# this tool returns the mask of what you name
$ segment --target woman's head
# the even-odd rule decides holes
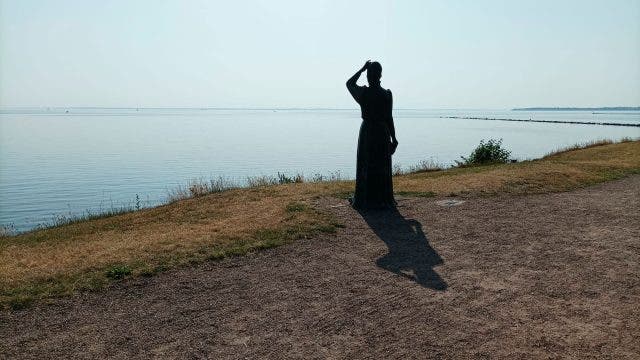
[[[382,68],[379,62],[372,62],[368,65],[367,70],[367,79],[370,86],[379,85],[381,76]]]

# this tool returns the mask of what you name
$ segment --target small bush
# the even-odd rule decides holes
[[[488,141],[481,140],[480,143],[472,153],[467,157],[461,156],[463,161],[455,161],[459,166],[480,165],[498,163],[506,163],[512,153],[502,147],[502,140],[489,139]]]
[[[112,265],[106,272],[106,276],[111,279],[118,280],[118,279],[122,279],[127,276],[132,274],[132,271],[128,266],[124,265]]]

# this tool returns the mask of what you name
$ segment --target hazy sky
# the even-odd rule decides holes
[[[395,106],[407,108],[508,108],[518,106],[569,106],[640,105],[640,0],[425,1],[303,1],[299,0],[233,1],[90,0],[62,1],[0,0],[0,106],[95,106],[330,107],[354,107],[343,83],[368,59],[379,60],[383,66],[382,86],[393,89]]]

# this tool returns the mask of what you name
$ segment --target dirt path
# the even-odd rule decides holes
[[[359,215],[342,200],[329,199],[321,202],[347,224],[336,236],[302,240],[287,246],[239,258],[161,274],[152,278],[126,281],[102,293],[86,294],[21,311],[0,313],[0,358],[373,358],[616,358],[640,359],[640,175],[574,192],[520,197],[469,199],[459,206],[443,207],[428,198],[401,199],[398,213]]]

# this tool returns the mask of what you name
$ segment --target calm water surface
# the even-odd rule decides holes
[[[0,224],[14,226],[16,230],[23,231],[50,221],[56,216],[134,205],[136,194],[140,197],[143,206],[154,206],[165,200],[169,191],[196,178],[215,178],[223,176],[239,183],[245,182],[248,176],[303,173],[307,177],[339,171],[343,178],[354,177],[357,137],[360,121],[358,110],[232,110],[210,109],[75,109],[5,109],[0,112]],[[640,123],[640,112],[614,112],[604,113],[556,111],[527,112],[475,110],[396,110],[394,116],[400,146],[394,156],[394,163],[405,167],[427,159],[447,165],[472,151],[481,139],[502,138],[504,146],[512,151],[512,157],[520,160],[540,157],[557,148],[598,139],[620,139],[624,137],[640,137],[640,128],[624,127],[445,119],[439,116],[459,116],[604,122]]]

